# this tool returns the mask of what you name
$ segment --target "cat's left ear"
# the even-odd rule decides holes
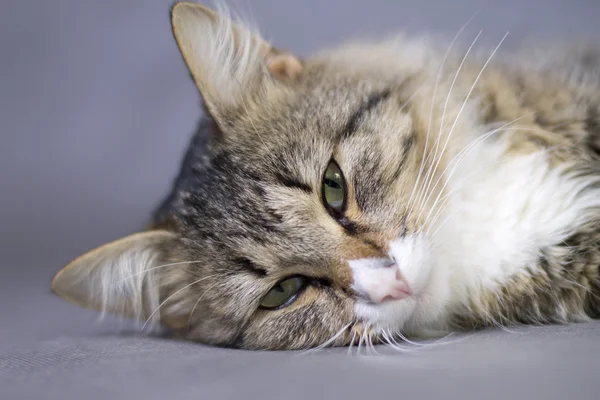
[[[131,235],[106,244],[84,254],[73,261],[56,274],[52,282],[52,289],[56,294],[70,302],[85,308],[137,319],[149,318],[158,305],[160,298],[160,282],[164,280],[165,269],[159,267],[167,263],[167,250],[174,247],[177,241],[177,236],[171,232],[160,230],[152,230]]]
[[[185,61],[210,113],[217,118],[229,108],[236,108],[260,97],[266,91],[284,81],[297,78],[303,68],[301,61],[292,54],[278,51],[257,34],[234,22],[224,13],[219,14],[198,4],[181,2],[174,5],[171,11],[171,18],[173,33]]]

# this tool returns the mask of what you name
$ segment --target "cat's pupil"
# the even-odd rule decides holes
[[[334,189],[342,189],[341,185],[336,182],[333,180],[326,178],[325,177],[324,183],[328,186]]]
[[[283,293],[285,291],[281,284],[276,284],[278,285],[274,286],[272,290],[274,290],[278,292]]]

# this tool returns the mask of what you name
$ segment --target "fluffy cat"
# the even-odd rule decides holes
[[[207,112],[187,152],[171,194],[157,211],[148,230],[105,245],[78,258],[58,273],[51,286],[57,294],[79,305],[168,327],[174,334],[203,343],[251,349],[301,349],[324,345],[345,345],[362,340],[385,343],[401,335],[425,336],[498,325],[578,322],[600,317],[600,50],[596,47],[533,49],[517,54],[478,55],[401,37],[375,43],[353,43],[303,59],[277,49],[227,15],[192,3],[177,3],[171,10],[174,37],[203,99]]]

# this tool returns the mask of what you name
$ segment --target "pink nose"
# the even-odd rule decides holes
[[[412,294],[409,286],[396,264],[392,263],[386,263],[375,268],[371,268],[367,271],[364,271],[363,279],[361,279],[361,286],[363,290],[369,297],[372,302],[377,304],[393,300],[401,300],[407,298]]]
[[[407,281],[403,276],[399,267],[393,260],[376,258],[365,258],[367,259],[349,260],[348,264],[352,270],[353,276],[353,286],[359,295],[368,299],[373,303],[381,303],[386,301],[399,300],[406,298],[412,295],[411,289]]]
[[[410,288],[404,279],[400,270],[395,264],[393,267],[395,273],[389,279],[381,280],[378,285],[374,285],[369,292],[369,296],[373,303],[382,303],[386,301],[397,300],[401,300],[411,296]]]

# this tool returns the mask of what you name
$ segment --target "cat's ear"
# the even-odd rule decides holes
[[[162,271],[158,266],[165,263],[165,251],[175,242],[176,237],[173,233],[158,230],[134,234],[99,247],[77,258],[57,273],[52,282],[52,290],[58,295],[66,300],[82,307],[137,319],[148,318],[152,312],[159,304],[159,283],[157,278]]]
[[[174,5],[171,11],[171,18],[173,33],[185,61],[195,82],[198,87],[209,110],[214,115],[223,112],[224,108],[243,106],[243,102],[255,99],[267,90],[269,85],[277,85],[279,82],[295,78],[303,68],[300,60],[291,54],[278,51],[257,34],[234,22],[223,9],[219,14],[198,4],[181,2]]]

